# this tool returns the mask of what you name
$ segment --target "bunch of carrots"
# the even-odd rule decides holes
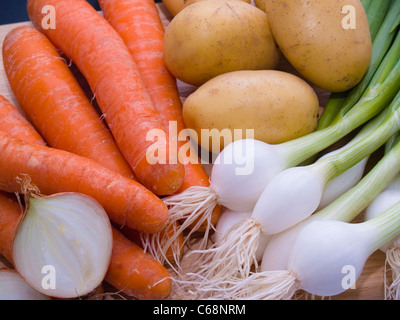
[[[3,44],[3,62],[11,88],[26,117],[6,99],[0,96],[0,229],[0,253],[12,264],[13,260],[11,246],[13,234],[18,225],[21,209],[13,193],[22,193],[18,179],[22,174],[28,175],[43,195],[71,191],[90,195],[104,207],[113,225],[113,249],[110,265],[105,281],[123,293],[138,299],[165,299],[173,288],[167,267],[143,249],[140,234],[150,236],[162,233],[167,239],[171,232],[165,229],[169,215],[168,208],[163,201],[162,197],[182,192],[192,186],[209,186],[209,177],[201,164],[171,162],[150,164],[147,158],[147,150],[155,142],[147,140],[147,133],[154,129],[162,130],[167,138],[169,121],[177,122],[177,133],[184,129],[181,111],[182,106],[175,78],[165,68],[162,53],[164,29],[154,0],[99,0],[104,17],[84,0],[27,0],[27,10],[34,27],[26,26],[17,27],[8,33]],[[66,60],[70,59],[79,70],[88,84],[100,110],[96,110],[69,67]],[[42,7],[52,5],[56,13],[56,25],[55,29],[43,27],[44,14]],[[176,141],[166,141],[167,156],[177,152],[181,142]],[[215,206],[213,224],[219,219],[221,207]],[[166,258],[171,262],[178,258],[172,253]],[[180,249],[183,238],[175,240]]]

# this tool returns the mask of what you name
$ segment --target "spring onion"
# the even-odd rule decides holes
[[[310,223],[299,232],[289,257],[288,270],[284,271],[274,279],[284,279],[286,291],[279,286],[278,297],[273,286],[265,290],[262,299],[268,298],[269,294],[280,299],[287,299],[293,297],[296,291],[303,290],[313,295],[324,296],[332,296],[342,293],[355,283],[362,271],[368,257],[374,252],[400,234],[400,202],[375,218],[361,223],[351,223],[333,220],[321,220]],[[353,270],[354,276],[350,283],[344,283],[346,270]]]
[[[232,299],[280,300],[293,298],[298,291],[302,290],[312,295],[323,296],[333,296],[341,293],[353,286],[360,275],[369,256],[380,248],[386,245],[400,235],[400,202],[397,203],[376,217],[362,223],[353,223],[336,220],[314,220],[303,227],[299,232],[290,251],[287,269],[271,271],[267,273],[253,273],[240,284],[224,288],[224,292],[212,297],[218,299],[222,296]]]
[[[111,257],[112,243],[112,231],[109,219],[103,208],[92,198],[78,193],[62,193],[49,196],[42,196],[35,192],[27,195],[26,208],[23,218],[17,229],[13,243],[13,257],[15,269],[25,280],[31,286],[39,292],[52,297],[63,298],[74,298],[86,295],[96,289],[103,281],[108,268]]]
[[[267,288],[269,279],[282,270],[287,270],[289,257],[294,242],[299,232],[307,225],[316,220],[334,220],[348,222],[352,221],[356,217],[383,191],[400,172],[400,143],[394,144],[380,160],[355,186],[324,208],[303,221],[284,231],[269,238],[260,267],[255,271],[259,274],[250,276],[252,277],[227,276],[221,281],[214,281],[210,278],[203,277],[201,273],[194,273],[190,272],[187,277],[187,288],[194,286],[196,294],[200,298],[214,298],[218,299],[251,298],[252,295],[259,295],[263,288]],[[264,283],[265,287],[261,287],[260,283]],[[263,282],[264,276],[267,281]]]
[[[306,166],[294,167],[284,170],[273,178],[262,193],[250,217],[235,224],[226,238],[208,249],[203,250],[203,255],[197,261],[201,261],[198,273],[209,280],[217,282],[226,277],[232,277],[238,274],[239,278],[247,277],[253,265],[257,265],[256,252],[260,239],[283,231],[289,228],[310,216],[319,206],[326,183],[344,172],[362,160],[380,147],[400,129],[400,118],[397,114],[397,110],[400,106],[400,91],[391,104],[381,114],[371,121],[343,148],[329,156],[324,157],[313,164]]]

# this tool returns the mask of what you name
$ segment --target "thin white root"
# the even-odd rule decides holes
[[[400,248],[396,246],[391,248],[386,251],[386,257],[384,277],[385,287],[385,300],[400,300]],[[391,282],[388,278],[387,275],[388,271],[391,271]]]
[[[142,235],[142,240],[145,250],[149,252],[156,259],[161,263],[168,263],[167,258],[167,251],[171,250],[175,260],[176,268],[181,269],[179,262],[181,259],[181,252],[183,247],[191,238],[194,233],[201,229],[203,233],[203,237],[198,244],[198,249],[204,249],[207,247],[210,233],[214,228],[211,221],[213,211],[218,202],[218,197],[211,188],[207,187],[194,186],[189,188],[181,193],[170,196],[162,199],[169,209],[170,217],[165,230],[173,228],[173,232],[160,233],[153,235]],[[179,240],[184,231],[190,229],[189,233],[184,238],[182,244]],[[175,267],[170,264],[176,271]]]
[[[193,250],[187,254],[186,258],[196,262],[191,267],[191,271],[182,276],[181,283],[185,283],[188,288],[192,287],[197,299],[210,298],[214,295],[219,296],[221,292],[225,292],[231,284],[236,281],[240,281],[249,277],[253,268],[258,269],[258,262],[256,257],[256,253],[261,233],[261,226],[253,219],[247,219],[244,223],[242,222],[233,225],[227,233],[227,237],[218,242],[213,244],[209,249]]]
[[[214,282],[195,274],[187,274],[192,277],[190,283],[180,280],[176,280],[179,284],[180,288],[194,295],[195,299],[220,300],[290,300],[295,296],[299,289],[299,283],[295,274],[287,270],[274,271],[258,272],[250,274],[247,278],[242,279],[234,278],[227,278],[220,282]],[[206,287],[203,285],[206,281],[208,284]]]

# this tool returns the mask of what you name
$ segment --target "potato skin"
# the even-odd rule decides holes
[[[186,99],[183,105],[183,117],[187,127],[195,130],[199,139],[198,143],[207,150],[211,151],[213,141],[217,146],[220,139],[221,151],[225,145],[219,134],[225,129],[229,129],[233,138],[234,129],[242,129],[242,135],[238,138],[245,138],[245,129],[254,129],[254,138],[272,144],[281,143],[308,134],[316,129],[319,106],[319,100],[313,88],[302,79],[290,73],[274,70],[259,70],[253,71],[245,70],[227,73],[217,76],[201,86]],[[209,140],[205,134],[201,140],[202,129],[217,129],[216,133],[211,135]]]
[[[162,0],[163,3],[169,12],[174,16],[180,12],[181,10],[189,5],[202,0]],[[251,0],[239,0],[246,2],[250,4],[251,2]]]
[[[364,8],[359,0],[336,0],[332,1],[322,0],[298,0],[294,1],[282,0],[267,0],[265,4],[265,9],[268,16],[273,34],[282,52],[287,59],[305,79],[325,90],[332,92],[342,92],[352,88],[362,79],[370,64],[372,52],[372,45],[368,22]],[[356,29],[344,29],[342,22],[347,14],[342,12],[342,8],[348,5],[355,7]]]
[[[254,0],[254,3],[256,7],[264,11],[265,11],[265,1],[269,1],[267,0]]]
[[[202,0],[187,7],[175,16],[166,28],[164,40],[164,60],[171,73],[179,80],[197,86],[222,73],[240,70],[274,69],[278,66],[280,55],[270,29],[266,13],[254,6],[238,0]]]

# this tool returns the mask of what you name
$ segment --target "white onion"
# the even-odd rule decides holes
[[[234,211],[247,212],[252,211],[259,196],[271,178],[281,171],[285,165],[285,157],[282,153],[282,145],[272,145],[253,139],[241,139],[233,142],[226,146],[216,158],[211,171],[209,187],[197,186],[190,187],[182,192],[162,199],[169,208],[170,218],[166,228],[173,228],[178,221],[182,224],[176,229],[173,236],[169,239],[169,243],[173,243],[181,234],[190,227],[190,231],[184,241],[189,241],[191,235],[200,229],[204,230],[205,239],[214,227],[211,222],[214,208],[218,205],[228,208]],[[160,234],[152,235],[154,241],[150,241],[148,234],[142,237],[146,247],[153,252],[157,252],[160,248],[152,248],[152,243],[161,243]],[[163,246],[163,252],[173,248],[169,246]],[[206,249],[204,245],[199,249]],[[201,243],[207,244],[207,240]]]
[[[49,300],[51,298],[39,292],[26,283],[25,281],[15,270],[3,268],[4,269],[0,269],[0,300]]]
[[[323,220],[310,223],[301,230],[294,244],[288,264],[288,269],[297,276],[296,281],[299,281],[299,288],[311,294],[321,296],[332,296],[342,293],[356,282],[344,283],[347,267],[353,268],[354,272],[354,276],[352,280],[356,281],[359,277],[368,258],[375,250],[375,247],[371,247],[372,241],[376,238],[361,224],[354,224],[338,221],[331,220],[321,221]],[[348,287],[344,286],[345,283]]]
[[[314,169],[313,165],[289,168],[283,171],[273,178],[262,193],[253,211],[252,216],[262,227],[263,232],[267,234],[276,234],[292,226],[310,216],[317,208],[321,199],[325,183],[324,178],[320,171]]]
[[[270,180],[284,168],[285,163],[279,152],[279,145],[271,145],[257,140],[249,139],[242,139],[234,142],[225,147],[218,156],[213,167],[211,174],[211,188],[218,194],[219,204],[232,210],[246,212],[252,211],[260,195]]]
[[[23,278],[36,290],[47,295],[62,298],[72,298],[86,295],[98,287],[102,282],[107,271],[111,256],[112,244],[112,231],[110,221],[104,209],[92,198],[78,193],[63,193],[45,197],[30,197],[25,216],[17,230],[13,245],[13,256],[16,269]]]
[[[400,201],[376,218],[360,223],[353,223],[331,220],[315,220],[302,228],[298,234],[290,253],[287,268],[274,271],[253,273],[241,282],[233,281],[212,297],[216,299],[247,299],[268,300],[275,299],[279,300],[292,298],[300,289],[310,294],[324,297],[337,295],[356,285],[358,279],[363,270],[366,261],[373,252],[396,237],[400,235]]]

